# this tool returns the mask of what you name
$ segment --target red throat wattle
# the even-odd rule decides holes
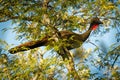
[[[92,30],[96,30],[98,28],[98,24],[96,24],[92,26]]]

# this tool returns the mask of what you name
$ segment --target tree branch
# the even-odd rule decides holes
[[[115,63],[120,55],[117,55],[112,65],[112,69],[113,68]]]
[[[111,19],[117,20],[120,20],[120,18],[118,17],[107,17],[102,19],[106,20]]]
[[[14,16],[10,17],[6,19],[0,20],[0,22],[5,22],[9,20],[16,19],[20,19],[20,16]],[[23,20],[32,21],[34,20],[30,18],[32,17],[25,17],[23,18],[21,19]]]

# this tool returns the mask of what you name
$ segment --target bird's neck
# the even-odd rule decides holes
[[[98,24],[93,24],[95,25],[92,25],[91,29],[94,30],[96,30],[98,28]]]
[[[87,39],[89,36],[92,30],[96,30],[98,28],[98,24],[93,24],[95,25],[90,25],[90,27],[86,32],[82,34],[83,40],[82,41],[88,40]]]
[[[96,30],[98,28],[99,24],[95,24],[91,23],[90,26],[89,30]]]

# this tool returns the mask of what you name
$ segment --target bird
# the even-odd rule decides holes
[[[80,47],[82,44],[83,43],[86,41],[89,36],[91,32],[92,31],[97,29],[99,25],[99,24],[103,24],[102,20],[101,22],[100,19],[97,17],[95,17],[91,19],[91,22],[89,27],[87,31],[82,34],[80,34],[70,31],[65,30],[63,31],[59,31],[59,32],[61,36],[61,40],[62,38],[64,42],[65,40],[66,45],[67,43],[66,48],[69,50],[74,49]],[[44,46],[50,45],[51,43],[55,41],[54,35],[50,36],[46,36],[39,40],[37,40],[26,42],[10,49],[8,51],[12,54],[14,54],[20,52],[25,51],[39,47]]]

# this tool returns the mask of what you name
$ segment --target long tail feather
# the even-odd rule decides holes
[[[44,38],[41,40],[33,41],[27,42],[25,43],[10,49],[9,52],[12,54],[14,54],[18,52],[25,51],[36,48],[41,46],[45,46],[47,44],[48,40],[48,38]]]

